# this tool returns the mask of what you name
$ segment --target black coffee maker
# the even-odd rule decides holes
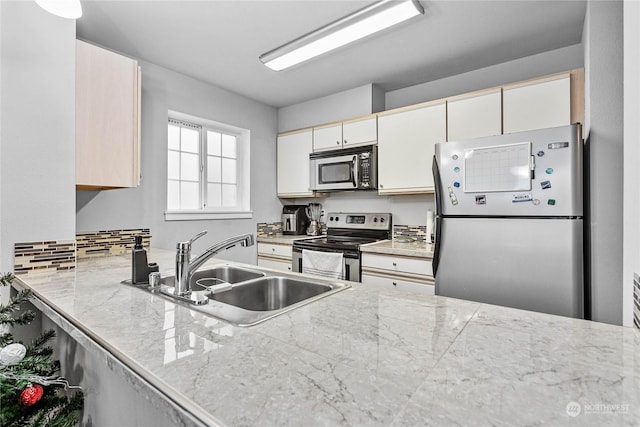
[[[283,234],[288,235],[301,235],[306,234],[306,231],[309,224],[309,220],[305,211],[307,205],[284,205],[282,213],[282,224]]]

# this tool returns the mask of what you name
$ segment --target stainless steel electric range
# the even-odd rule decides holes
[[[360,249],[361,245],[391,238],[392,226],[392,213],[339,213],[329,213],[325,216],[327,227],[326,237],[298,240],[293,243],[292,271],[303,272],[302,259],[302,250],[308,250],[322,252],[339,252],[343,254],[343,276],[345,280],[361,282],[361,254]]]

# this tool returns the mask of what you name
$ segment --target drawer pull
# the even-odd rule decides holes
[[[396,264],[398,263],[394,262],[391,264],[395,267],[398,265]]]
[[[396,286],[397,288],[397,283],[396,282],[392,282],[393,286]]]

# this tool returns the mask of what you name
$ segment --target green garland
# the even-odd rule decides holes
[[[0,334],[0,351],[8,345],[17,343],[25,345],[26,351],[23,358],[15,363],[7,365],[0,362],[0,426],[44,426],[69,427],[78,425],[83,405],[83,395],[79,388],[70,386],[66,380],[59,376],[60,362],[52,359],[53,349],[45,345],[56,335],[52,329],[44,332],[29,345],[14,340],[10,332]],[[30,299],[31,290],[21,290],[10,300],[8,305],[0,305],[0,325],[14,326],[28,324],[34,319],[35,313],[28,310],[20,313],[20,306]],[[5,286],[12,284],[14,276],[9,273],[0,276],[0,285]]]

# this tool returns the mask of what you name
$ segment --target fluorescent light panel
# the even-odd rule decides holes
[[[38,5],[46,11],[62,18],[75,19],[80,18],[82,15],[80,0],[35,0]]]
[[[276,71],[280,71],[297,64],[385,29],[423,13],[423,8],[417,0],[383,0],[381,1],[301,37],[293,41],[260,56],[260,60],[268,67]]]

